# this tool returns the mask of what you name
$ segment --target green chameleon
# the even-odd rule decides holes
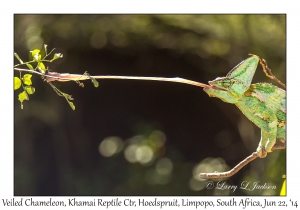
[[[263,83],[251,84],[251,82],[260,59],[257,55],[253,55],[239,64],[234,68],[224,77],[219,77],[212,81],[208,81],[210,86],[204,88],[204,91],[211,97],[216,97],[227,103],[235,104],[242,112],[246,117],[261,129],[261,138],[257,150],[257,154],[260,158],[264,158],[269,153],[276,142],[276,138],[285,142],[286,138],[286,95],[285,91],[278,87],[267,83]]]

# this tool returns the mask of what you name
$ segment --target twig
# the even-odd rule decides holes
[[[253,152],[250,156],[247,157],[233,168],[229,171],[225,172],[221,172],[205,173],[201,173],[199,174],[200,178],[205,179],[214,179],[227,178],[232,176],[235,174],[246,165],[250,162],[254,160],[258,157],[257,152]],[[286,147],[285,141],[280,141],[283,143],[279,144],[275,144],[272,149],[272,151],[280,149],[285,149]]]
[[[269,78],[274,80],[279,83],[282,87],[286,88],[286,85],[280,81],[280,80],[275,77],[275,76],[272,72],[272,70],[268,67],[267,62],[265,59],[261,58],[259,58],[260,62],[261,65],[266,76],[269,77]]]

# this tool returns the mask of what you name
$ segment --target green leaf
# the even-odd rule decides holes
[[[74,111],[75,109],[75,104],[74,106],[73,102],[69,101],[70,100],[74,100],[71,95],[69,95],[65,93],[63,93],[61,92],[69,104]]]
[[[30,70],[34,70],[33,66],[30,64],[26,64]]]
[[[21,105],[21,109],[23,109],[23,101],[25,100],[29,100],[28,93],[27,95],[26,91],[24,91],[18,95],[18,100],[20,101]]]
[[[32,75],[30,74],[25,74],[22,79],[23,79],[24,84],[29,85],[33,84],[32,83],[31,79]]]
[[[22,103],[24,100],[29,100],[28,93],[27,95],[26,91],[21,92],[18,96],[18,100]]]
[[[67,100],[72,109],[75,110],[75,105],[73,104],[74,103]]]
[[[99,85],[98,81],[94,78],[92,77],[90,77],[95,87],[97,88]]]
[[[41,59],[40,50],[36,49],[32,51],[30,51],[33,58],[36,62],[39,62]]]
[[[23,64],[23,62],[20,58],[17,53],[14,53],[14,56],[18,59],[21,64]]]
[[[18,77],[14,77],[14,90],[15,90],[19,89],[21,85],[21,81]]]
[[[69,101],[70,100],[74,100],[71,95],[64,93],[62,93],[65,98],[73,110],[75,110],[75,106],[73,102]]]
[[[98,81],[94,78],[92,77],[91,76],[88,72],[87,74],[87,71],[83,74],[89,77],[94,85],[95,88],[96,86],[96,89],[99,85]]]
[[[46,69],[45,65],[41,62],[39,62],[38,66],[38,70],[39,69],[41,73],[45,74],[46,73]]]
[[[63,54],[59,53],[58,53],[54,54],[54,55],[51,61],[50,62],[54,61],[55,60],[63,57]]]
[[[65,97],[69,100],[74,100],[71,95],[65,94]]]
[[[24,88],[28,94],[33,94],[35,92],[35,88],[31,86],[25,86]]]

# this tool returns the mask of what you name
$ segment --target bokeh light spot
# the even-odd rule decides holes
[[[27,48],[31,50],[36,49],[41,49],[43,46],[44,42],[42,38],[38,36],[33,36],[27,40]]]
[[[25,37],[27,40],[34,36],[35,36],[39,37],[41,34],[41,28],[37,26],[33,25],[35,26],[32,26],[28,27],[26,31],[25,32]]]
[[[153,159],[153,153],[152,149],[148,146],[145,145],[143,146],[138,147],[138,148],[135,153],[135,154],[137,161],[141,163],[141,164],[145,164],[149,162]]]
[[[137,145],[133,144],[131,145],[130,145],[125,149],[124,154],[125,158],[128,162],[135,163],[137,162],[137,159],[135,153],[136,155],[136,151],[139,147]]]
[[[166,140],[166,136],[165,135],[162,131],[158,130],[156,130],[152,132],[149,137],[149,141],[152,147],[153,146],[157,148],[160,148],[164,144]]]
[[[115,154],[119,152],[122,148],[123,147],[123,143],[121,139],[118,137],[107,137],[100,143],[99,148],[99,152],[102,156],[106,157],[110,157]]]

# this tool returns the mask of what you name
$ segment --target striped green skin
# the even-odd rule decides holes
[[[264,83],[251,84],[252,79],[256,69],[259,59],[257,56],[252,56],[241,63],[226,75],[228,76],[216,79],[208,83],[213,87],[209,88],[204,88],[204,91],[211,97],[216,97],[225,102],[235,104],[242,112],[246,117],[261,129],[261,139],[257,149],[258,156],[262,158],[266,156],[267,152],[271,152],[272,147],[276,143],[276,139],[286,140],[286,95],[285,91],[276,86],[270,84]],[[223,90],[212,88],[214,87],[223,88]]]
[[[279,139],[286,140],[286,96],[285,91],[277,87],[270,84],[264,83],[260,84],[252,84],[242,97],[239,100],[236,105],[243,113],[246,117],[260,128],[261,128],[261,140],[257,149],[257,152],[260,153],[260,156],[264,156],[262,153],[264,148],[267,152],[270,152],[275,143],[277,138]]]

